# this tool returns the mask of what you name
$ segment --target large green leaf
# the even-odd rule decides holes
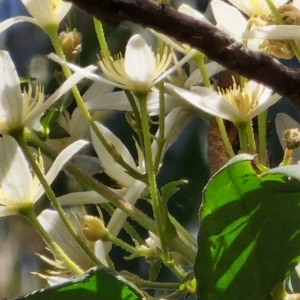
[[[197,290],[202,300],[208,299],[212,300],[225,299],[262,300],[271,299],[270,293],[273,286],[288,277],[299,260],[300,244],[300,166],[296,165],[267,170],[255,162],[250,156],[241,155],[232,160],[212,178],[205,188],[203,194],[203,202],[200,212],[201,225],[198,239],[199,247],[195,267],[195,271],[197,282]]]
[[[64,300],[64,299],[81,300],[141,300],[142,296],[136,287],[120,275],[104,267],[95,267],[88,272],[82,275],[74,277],[71,281],[45,289],[37,291],[14,300],[22,300],[20,299],[29,300]]]

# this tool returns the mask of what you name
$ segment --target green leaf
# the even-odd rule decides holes
[[[290,275],[299,260],[300,248],[300,171],[299,166],[293,166],[281,167],[271,170],[259,165],[249,156],[244,155],[233,159],[215,175],[204,189],[202,206],[200,210],[200,218],[201,226],[198,238],[199,249],[197,255],[195,266],[195,273],[197,281],[197,291],[202,300],[209,299],[220,300],[228,299],[259,300],[271,299],[270,293],[273,286],[281,282]]]
[[[142,300],[142,295],[137,288],[133,284],[117,273],[103,267],[95,267],[88,272],[82,275],[74,277],[71,281],[45,289],[40,290],[16,299],[14,300],[22,300],[20,299],[29,300],[65,300],[63,299],[81,300],[85,299],[92,300]]]
[[[180,189],[179,186],[185,184],[187,184],[187,180],[181,179],[176,181],[170,182],[164,185],[161,189],[162,199],[167,202],[168,199]]]

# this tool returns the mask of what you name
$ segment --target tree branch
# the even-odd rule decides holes
[[[293,102],[296,107],[300,108],[300,70],[286,67],[273,58],[263,53],[251,51],[213,26],[201,22],[179,12],[170,6],[163,5],[153,0],[72,0],[73,3],[83,10],[99,19],[103,22],[115,27],[124,21],[130,21],[155,30],[164,34],[172,37],[183,43],[189,44],[192,47],[204,53],[209,58],[219,63],[228,69],[248,78],[253,79],[265,85]]]

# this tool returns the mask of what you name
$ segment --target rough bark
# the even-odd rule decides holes
[[[208,25],[179,12],[170,6],[161,4],[153,0],[71,0],[75,5],[104,22],[114,27],[125,21],[130,21],[148,27],[172,37],[183,43],[189,44],[190,46],[203,52],[211,59],[231,70],[250,79],[253,79],[271,88],[276,92],[287,98],[300,108],[300,70],[286,67],[275,59],[265,54],[251,51],[213,26]]]

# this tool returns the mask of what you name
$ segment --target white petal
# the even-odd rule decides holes
[[[9,198],[17,203],[34,201],[38,199],[33,198],[31,189],[32,187],[32,176],[30,172],[28,163],[26,160],[22,151],[15,140],[12,137],[4,135],[0,140],[0,178],[1,186]]]
[[[80,73],[75,73],[70,77],[52,94],[44,103],[39,106],[37,106],[33,109],[31,111],[28,115],[26,119],[26,122],[31,123],[37,118],[38,118],[57,100],[75,85],[82,79],[84,78],[84,75]],[[83,70],[90,71],[94,71],[96,67],[92,66],[87,67]]]
[[[0,51],[0,77],[2,81],[0,85],[0,122],[3,123],[2,127],[15,128],[22,124],[23,108],[23,98],[20,86],[19,78],[14,65],[12,61],[8,52],[4,51]]]
[[[99,204],[108,202],[108,200],[94,191],[87,191],[83,192],[76,192],[67,194],[57,198],[63,206],[74,205],[95,204],[95,203]],[[110,190],[120,197],[124,196],[126,192],[126,189],[115,189],[109,188]]]
[[[134,34],[129,40],[127,44],[125,53],[124,62],[124,66],[126,73],[131,81],[138,85],[147,86],[150,82],[152,76],[155,70],[155,60],[154,56],[146,42],[139,34]]]
[[[194,85],[195,85],[199,84],[203,82],[203,78],[202,77],[199,69],[196,69],[189,77],[186,81],[184,85],[185,88],[188,88]],[[220,72],[225,69],[224,67],[215,62],[209,62],[209,63],[205,65],[206,71],[209,78]]]
[[[88,141],[78,140],[70,145],[61,152],[57,157],[53,163],[50,169],[46,175],[46,179],[49,185],[50,184],[51,184],[63,167],[68,160],[83,147],[88,144]],[[39,198],[44,192],[44,188],[40,185],[36,191],[35,194],[37,195],[34,197]]]
[[[62,0],[55,0],[57,7],[55,10],[52,10],[53,16],[56,22],[56,24],[59,24],[62,20],[67,14],[71,8],[72,7],[72,3],[70,2],[66,2]]]
[[[52,53],[47,56],[47,57],[52,60],[60,64],[68,66],[72,71],[77,72],[81,74],[85,77],[94,81],[110,85],[116,87],[123,88],[125,87],[112,81],[108,80],[101,76],[97,75],[96,75],[88,70],[85,70],[85,69],[75,65],[75,64],[70,63],[63,60],[53,53]]]
[[[4,217],[13,215],[18,214],[18,212],[15,208],[11,208],[2,206],[0,206],[0,217]]]
[[[71,280],[71,278],[67,278],[55,276],[47,276],[47,284],[48,282],[49,286],[53,286],[67,282]]]
[[[218,0],[213,0],[211,3],[212,10],[217,23],[217,27],[221,30],[233,37],[238,41],[241,41],[241,36],[243,32],[247,26],[247,21],[239,11],[234,7],[222,1]]]
[[[101,96],[99,95],[104,95],[112,92],[114,88],[113,86],[106,84],[97,82],[93,82],[93,83],[89,88],[83,95],[82,98],[85,102],[97,97]]]
[[[46,209],[38,217],[39,221],[45,230],[53,237],[55,241],[70,258],[82,268],[87,269],[91,267],[91,263],[88,257],[75,240],[67,229],[56,211]]]
[[[179,6],[178,11],[185,14],[190,16],[196,19],[197,20],[211,25],[211,23],[207,20],[205,16],[199,12],[188,5],[184,4],[183,4]]]
[[[211,90],[207,88],[198,87],[193,89],[194,92],[190,92],[183,89],[181,89],[170,84],[166,84],[166,88],[181,98],[185,100],[194,107],[207,113],[225,119],[233,121],[233,122],[240,121],[240,116],[233,107],[216,92]]]
[[[253,118],[259,114],[266,110],[282,98],[283,97],[277,94],[275,94],[262,101],[261,100],[259,104],[249,115],[249,119],[251,119]]]
[[[17,23],[24,22],[29,22],[38,26],[40,26],[40,24],[33,18],[26,16],[17,16],[6,20],[0,23],[0,32],[2,32],[7,29],[11,26]]]
[[[102,173],[103,171],[100,161],[98,157],[92,157],[88,155],[78,154],[76,154],[72,159],[71,161],[73,165],[74,165],[84,172],[92,176],[93,175],[98,173]]]
[[[30,14],[32,16],[43,26],[42,24],[50,24],[54,23],[51,9],[51,5],[50,0],[43,1],[29,0],[22,0],[23,3],[26,8]]]
[[[271,25],[269,26],[261,27],[261,28],[249,31],[244,32],[242,36],[245,39],[276,39],[295,40],[299,40],[300,38],[300,26],[294,25]]]
[[[92,141],[93,145],[101,162],[103,168],[105,173],[112,178],[121,184],[122,186],[127,187],[131,186],[134,180],[131,176],[126,173],[124,168],[115,162],[113,158],[110,153],[106,150],[93,131],[91,129]],[[123,160],[133,168],[137,169],[134,161],[130,153],[119,138],[118,138],[107,128],[101,124],[97,122],[95,122],[96,125],[101,132],[105,138],[107,142],[111,143],[119,154],[122,156]]]

